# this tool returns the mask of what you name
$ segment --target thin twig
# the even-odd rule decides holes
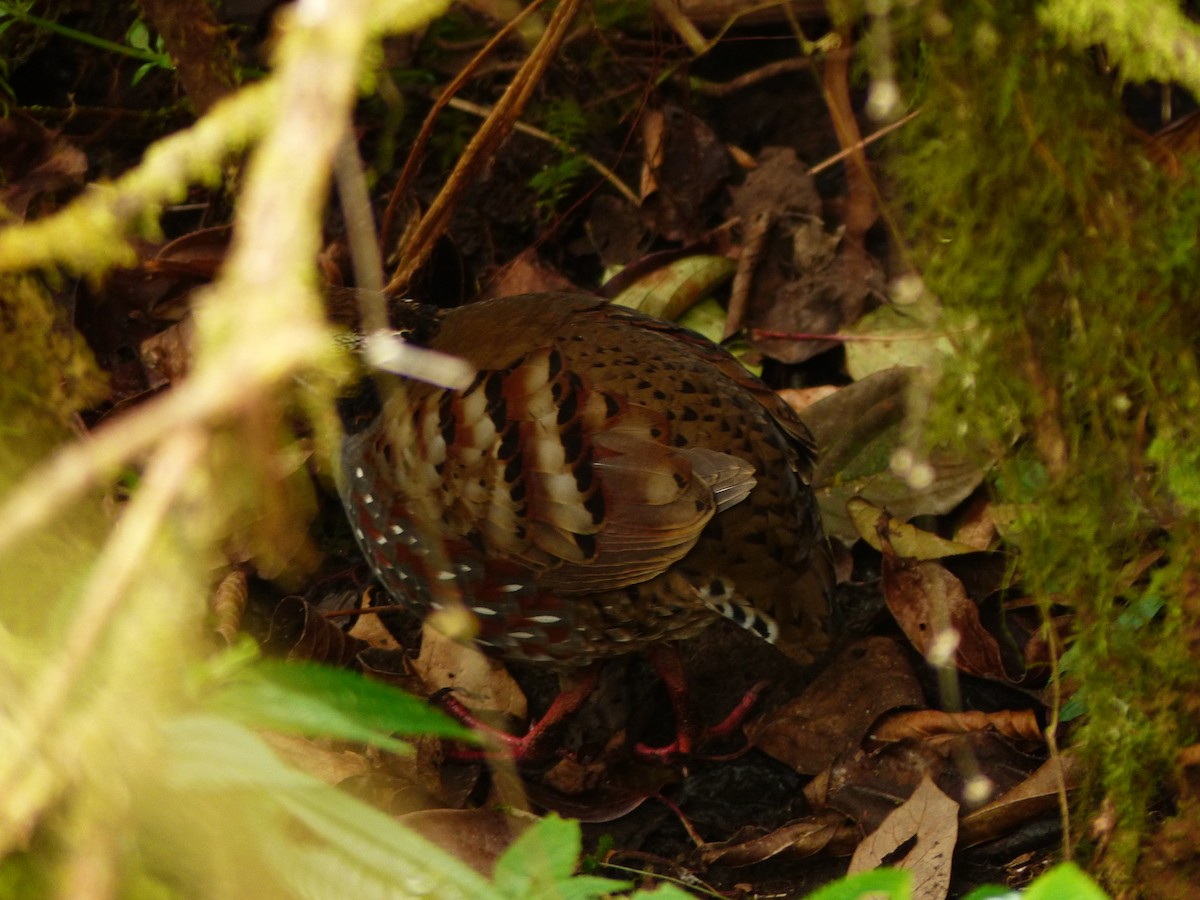
[[[537,128],[518,121],[512,126],[515,130],[551,144],[584,160],[618,191],[630,204],[636,207],[640,205],[640,198],[615,173],[594,157],[578,150],[565,141]],[[484,118],[491,114],[493,108],[480,105],[456,98],[449,102],[450,107]]]
[[[362,324],[367,332],[385,330],[388,326],[386,304],[383,298],[383,264],[377,240],[369,192],[361,160],[351,132],[346,131],[335,158],[334,175],[344,220],[356,285],[359,289],[357,296],[362,316]]]
[[[456,204],[470,182],[511,131],[512,125],[520,115],[558,48],[568,33],[571,23],[583,0],[562,0],[552,16],[542,37],[495,106],[491,114],[470,141],[437,197],[415,228],[407,235],[399,252],[400,263],[385,291],[390,295],[400,294],[432,251],[434,243],[447,226]]]
[[[881,128],[857,142],[853,146],[847,147],[810,168],[809,174],[814,175],[859,152],[866,147],[901,127],[914,119],[921,113],[922,109],[918,108],[900,119]]]
[[[426,148],[432,138],[438,117],[462,87],[469,81],[497,47],[513,33],[523,22],[543,5],[546,0],[535,0],[502,27],[464,67],[438,96],[423,122],[420,130],[412,145],[383,215],[380,230],[380,241],[384,252],[390,254],[394,237],[394,219],[398,212],[401,200],[406,196],[424,160]]]
[[[783,75],[811,69],[813,61],[808,57],[795,57],[774,62],[742,74],[726,82],[707,81],[693,76],[690,81],[692,88],[698,93],[715,97],[725,97],[763,81]]]

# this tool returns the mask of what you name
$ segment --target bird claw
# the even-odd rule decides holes
[[[681,722],[674,740],[669,744],[659,747],[652,747],[639,742],[634,749],[637,755],[647,761],[666,765],[677,757],[685,756],[714,761],[734,759],[746,753],[752,747],[749,743],[733,753],[720,755],[698,756],[692,752],[695,742],[690,723]],[[721,722],[705,727],[700,734],[700,743],[727,737],[742,723],[768,685],[767,681],[760,681],[748,690]]]
[[[447,690],[434,697],[450,714],[463,724],[493,741],[499,747],[482,749],[454,748],[447,754],[458,761],[477,761],[493,759],[510,759],[518,763],[530,764],[542,761],[548,754],[544,753],[546,736],[552,729],[579,709],[594,689],[598,674],[594,669],[587,669],[557,695],[546,713],[530,726],[526,734],[520,737],[510,734],[483,721]]]

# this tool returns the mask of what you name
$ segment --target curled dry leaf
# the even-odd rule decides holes
[[[214,629],[230,646],[236,641],[248,597],[248,585],[245,571],[237,568],[225,574],[218,585],[211,603],[214,621]]]
[[[358,653],[367,648],[365,643],[349,636],[336,624],[322,615],[310,604],[297,597],[284,597],[272,613],[264,648],[270,655],[283,656],[290,660],[307,660],[337,666],[348,666],[354,662]]]
[[[958,804],[939,790],[927,776],[921,782],[908,800],[887,817],[882,824],[859,845],[852,858],[849,870],[851,874],[876,869],[890,855],[915,836],[916,844],[896,865],[914,872],[914,900],[941,900],[947,895],[950,881],[952,856],[958,833]]]
[[[987,496],[979,495],[969,501],[963,514],[959,521],[954,534],[954,541],[974,548],[979,551],[985,551],[991,548],[998,535],[998,530],[992,515],[992,502]]]
[[[1019,825],[1039,816],[1059,810],[1062,790],[1071,791],[1081,783],[1082,767],[1075,756],[1068,753],[1051,758],[1019,784],[985,805],[963,816],[960,826],[960,844],[964,847],[971,847],[1008,834]]]
[[[881,718],[870,731],[871,741],[886,743],[909,739],[919,739],[942,734],[963,734],[968,732],[989,730],[1012,739],[1040,743],[1045,739],[1036,715],[1032,710],[1001,710],[989,713],[979,711],[951,712],[936,710],[918,710],[890,714]]]
[[[837,856],[845,855],[858,843],[860,831],[842,815],[835,812],[827,812],[786,825],[767,834],[741,841],[706,844],[698,850],[700,858],[706,865],[741,867],[752,865],[777,856],[800,859],[822,854]]]
[[[885,512],[861,497],[853,497],[847,503],[847,510],[860,537],[877,551],[884,551],[884,534],[894,555],[909,559],[929,560],[976,552],[974,547],[945,539],[890,516]]]
[[[746,731],[750,742],[769,755],[803,774],[815,774],[827,768],[839,755],[857,746],[879,716],[898,707],[923,705],[924,700],[919,683],[904,650],[891,638],[873,637],[852,643],[809,686],[801,695],[783,707],[755,721]]]
[[[951,663],[961,671],[998,681],[1011,682],[1015,679],[1006,671],[998,641],[982,626],[978,608],[967,595],[961,581],[936,562],[904,559],[885,548],[883,560],[883,585],[885,600],[893,616],[915,648],[935,664]]]

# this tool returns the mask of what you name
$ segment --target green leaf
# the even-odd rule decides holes
[[[369,680],[357,673],[309,663],[286,663],[267,659],[243,670],[219,689],[209,702],[209,708],[250,725],[291,733],[361,741],[395,752],[409,752],[408,745],[390,736],[394,734],[430,734],[462,741],[478,742],[472,732],[423,702],[393,687]]]
[[[983,885],[974,889],[965,896],[962,900],[1020,900],[1020,892],[1013,889],[997,885]]]
[[[1058,718],[1060,722],[1066,722],[1074,720],[1087,713],[1087,704],[1081,692],[1073,695],[1064,702],[1060,710]]]
[[[132,24],[128,30],[126,36],[126,40],[129,45],[140,50],[148,50],[150,46],[150,33],[148,28],[144,22],[139,19]]]
[[[592,876],[572,878],[581,852],[581,832],[579,823],[550,814],[528,829],[513,842],[495,864],[493,878],[494,887],[504,896],[516,900],[544,897],[572,900],[591,900],[628,887],[628,883]]]
[[[697,255],[682,258],[643,276],[612,300],[613,305],[629,307],[671,321],[677,320],[684,312],[706,294],[730,279],[736,270],[736,263],[724,257],[716,256]]]
[[[1056,866],[1036,879],[1024,893],[1025,900],[1108,900],[1108,895],[1085,873],[1074,863],[1066,862]]]
[[[700,334],[714,343],[721,344],[728,315],[726,311],[715,298],[705,297],[687,309],[677,320],[679,325]]]
[[[136,87],[146,74],[158,67],[156,63],[143,63],[135,72],[131,80],[131,86]]]
[[[146,840],[142,847],[153,869],[193,888],[197,896],[259,896],[354,897],[358,900],[404,896],[501,900],[485,879],[463,862],[371,806],[283,763],[258,736],[240,724],[218,716],[193,715],[175,718],[164,728],[163,771],[151,773],[134,798]]]
[[[883,551],[883,542],[879,532],[880,518],[885,520],[890,545],[896,556],[920,560],[932,560],[976,552],[976,548],[946,539],[888,515],[884,510],[859,497],[855,497],[846,502],[846,508],[862,540],[875,549]]]
[[[952,355],[954,351],[950,342],[942,331],[940,306],[931,295],[923,294],[914,303],[885,305],[864,315],[855,323],[843,330],[845,334],[864,339],[847,341],[845,345],[846,369],[856,382],[871,374],[897,367],[937,367],[942,357]]]
[[[912,873],[905,870],[883,868],[848,876],[824,887],[807,896],[806,900],[857,900],[867,894],[882,893],[892,900],[909,900],[912,896]]]
[[[541,895],[556,900],[591,900],[608,897],[619,891],[627,890],[632,886],[629,882],[594,876],[580,875],[558,883]]]
[[[909,394],[913,387],[914,370],[897,368],[873,374],[804,409],[800,416],[812,432],[821,451],[813,481],[827,534],[852,542],[859,534],[845,507],[851,497],[860,496],[904,522],[918,515],[941,514],[955,507],[978,486],[984,475],[973,455],[935,447],[928,451],[929,481],[921,486],[914,485],[908,477],[893,470],[894,455],[908,445],[905,428]]]
[[[1132,601],[1120,614],[1117,619],[1116,628],[1126,630],[1139,630],[1155,618],[1166,604],[1163,597],[1155,594],[1146,594]]]
[[[577,821],[562,819],[551,813],[519,836],[496,862],[493,877],[494,884],[505,896],[516,897],[529,896],[535,883],[546,886],[569,877],[573,871],[581,851],[581,831]]]
[[[652,889],[641,889],[631,896],[631,900],[693,900],[695,896],[676,885],[668,882],[664,882],[657,885]]]

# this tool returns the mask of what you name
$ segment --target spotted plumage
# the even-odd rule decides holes
[[[479,618],[478,643],[504,657],[570,667],[694,635],[722,616],[807,663],[829,649],[833,629],[827,549],[809,482],[814,451],[807,429],[781,400],[722,350],[690,332],[587,296],[547,294],[496,299],[454,310],[414,331],[412,340],[470,360],[478,375],[459,392],[404,380],[387,397],[377,418],[344,440],[341,491],[358,543],[390,595],[422,614],[458,598]]]

